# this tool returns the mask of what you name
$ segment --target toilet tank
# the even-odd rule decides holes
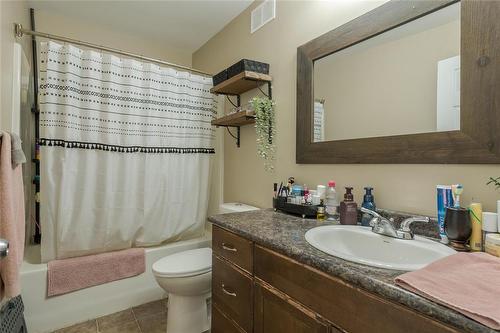
[[[241,203],[224,203],[219,206],[219,214],[231,213],[242,212],[250,211],[259,210],[259,208],[248,205]]]

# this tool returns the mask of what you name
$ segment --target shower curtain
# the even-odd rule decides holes
[[[41,197],[42,261],[64,258],[140,246],[149,246],[176,239],[184,233],[199,229],[204,225],[208,203],[210,164],[213,148],[214,131],[210,121],[216,116],[217,100],[210,92],[211,79],[151,64],[51,42],[41,43],[39,62],[40,74],[40,97]]]

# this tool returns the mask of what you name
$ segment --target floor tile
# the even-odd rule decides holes
[[[101,328],[101,326],[99,326],[99,333],[141,333],[141,331],[136,321],[135,320],[133,321],[123,322],[114,324],[105,328]],[[146,333],[150,333],[147,331],[143,332]]]
[[[86,322],[75,325],[55,331],[54,333],[96,333],[97,331],[96,321],[95,320],[91,320]]]
[[[166,313],[167,310],[164,299],[148,303],[135,307],[132,308],[133,311],[137,319],[140,319],[144,317],[153,315],[158,314]]]
[[[157,314],[140,318],[138,321],[141,331],[145,333],[165,333],[167,328],[167,313],[159,313]]]
[[[109,328],[113,328],[119,324],[122,324],[130,322],[135,322],[135,318],[133,314],[131,309],[126,310],[122,311],[102,317],[97,318],[97,322],[99,333]]]

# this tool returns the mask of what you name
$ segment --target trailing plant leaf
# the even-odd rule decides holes
[[[500,188],[500,177],[492,178],[494,177],[489,177],[489,181],[485,184],[488,185],[493,184],[495,186],[496,190],[499,190]]]
[[[264,160],[265,171],[274,172],[275,152],[276,148],[275,143],[276,128],[275,123],[275,114],[274,110],[275,102],[266,97],[255,97],[251,100],[251,104],[255,113],[256,120],[255,125],[256,130],[257,152],[260,157]]]

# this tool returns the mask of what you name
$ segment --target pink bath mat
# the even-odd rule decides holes
[[[145,272],[145,250],[141,248],[130,249],[74,258],[55,260],[48,262],[48,287],[47,294],[49,297],[63,294],[97,285],[138,275]]]

